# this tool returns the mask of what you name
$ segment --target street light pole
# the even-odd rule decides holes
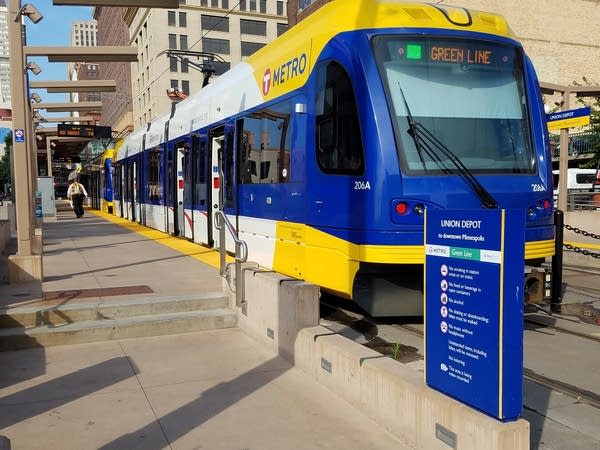
[[[41,255],[34,255],[32,250],[33,230],[33,210],[31,162],[32,155],[30,134],[28,130],[31,126],[29,114],[29,100],[26,94],[23,43],[22,8],[20,0],[8,0],[8,29],[10,54],[12,119],[13,127],[13,134],[14,188],[16,214],[17,244],[17,254],[9,256],[9,282],[14,282],[38,280],[42,281],[42,266]]]

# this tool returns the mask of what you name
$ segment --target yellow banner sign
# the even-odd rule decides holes
[[[567,128],[582,126],[590,124],[590,116],[585,116],[583,117],[579,117],[561,120],[548,123],[548,130],[551,131]]]

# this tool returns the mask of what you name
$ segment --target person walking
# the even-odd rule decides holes
[[[89,196],[84,186],[76,178],[69,186],[67,192],[67,197],[71,201],[73,209],[77,218],[82,217],[84,213],[83,206],[83,200]]]

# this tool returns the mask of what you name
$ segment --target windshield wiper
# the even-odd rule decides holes
[[[420,158],[426,173],[427,169],[423,156],[423,152],[436,161],[445,173],[458,173],[469,185],[477,195],[482,202],[483,207],[489,209],[494,209],[498,208],[498,203],[493,197],[475,177],[471,171],[466,167],[459,157],[440,141],[435,136],[432,132],[419,122],[415,120],[411,112],[400,84],[398,82],[398,86],[406,108],[409,127],[408,133],[412,136]],[[447,167],[446,161],[442,160],[439,153],[441,153],[455,166],[456,172]]]

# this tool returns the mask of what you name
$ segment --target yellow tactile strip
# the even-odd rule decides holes
[[[183,238],[175,237],[163,232],[146,227],[134,222],[131,222],[123,218],[97,210],[91,209],[87,209],[87,211],[129,230],[168,247],[178,251],[195,259],[218,269],[220,266],[220,254],[218,250],[208,248]],[[234,262],[234,258],[228,255],[226,258],[227,263]]]

